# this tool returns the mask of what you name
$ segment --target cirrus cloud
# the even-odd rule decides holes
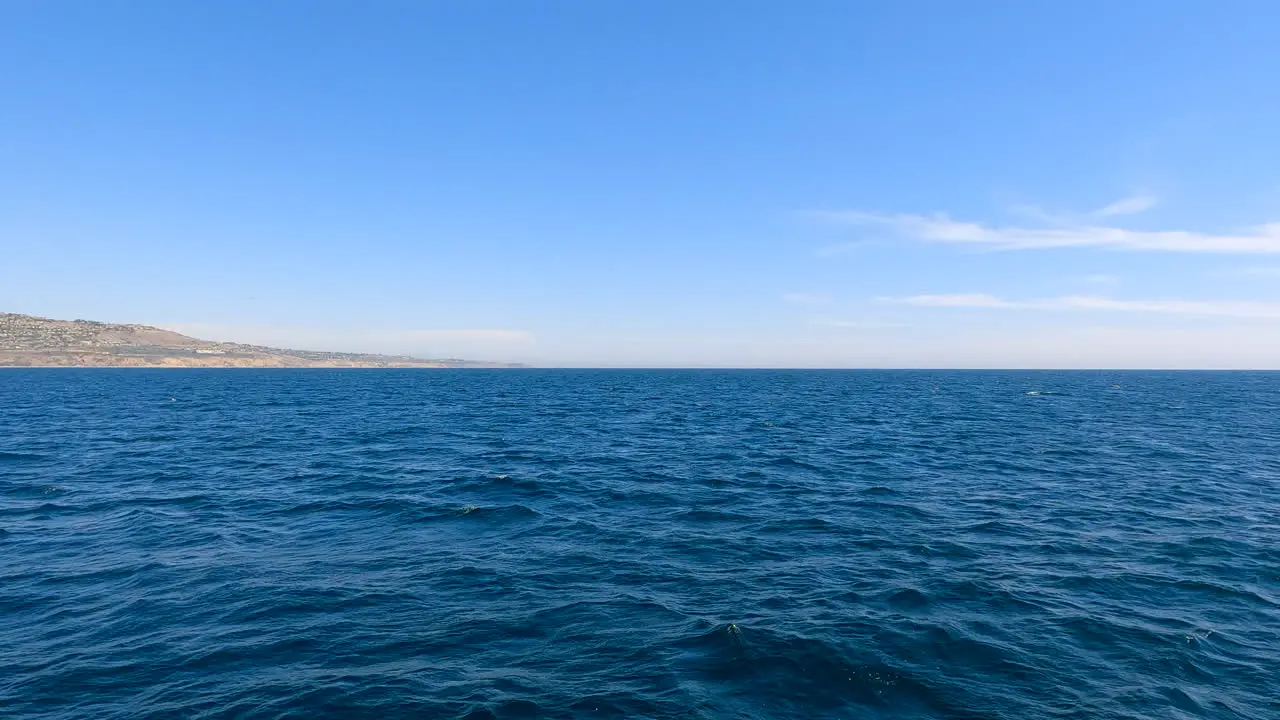
[[[1238,233],[1209,233],[1181,230],[1148,231],[1085,223],[1037,227],[1000,226],[952,219],[946,215],[889,214],[859,211],[823,211],[812,215],[825,220],[853,226],[881,228],[899,236],[934,243],[982,246],[996,250],[1021,250],[1067,248],[1097,248],[1119,250],[1188,253],[1248,254],[1280,254],[1280,222],[1269,223]],[[1133,198],[1110,206],[1094,214],[1100,217],[1134,212],[1141,204]]]
[[[1149,313],[1186,316],[1280,319],[1280,302],[1217,300],[1149,299],[1126,300],[1097,296],[1075,295],[1023,300],[1010,300],[987,294],[928,294],[894,298],[880,298],[885,302],[921,307],[942,308],[1101,311],[1136,313]]]
[[[1091,213],[1097,217],[1109,217],[1113,216],[1135,214],[1143,212],[1154,207],[1159,203],[1159,199],[1150,195],[1137,195],[1118,200]]]

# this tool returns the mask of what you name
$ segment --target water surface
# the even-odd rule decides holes
[[[1170,718],[1280,718],[1280,374],[971,372],[0,370],[0,714],[17,718]]]

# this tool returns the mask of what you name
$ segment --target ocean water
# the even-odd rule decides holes
[[[1065,372],[106,370],[0,370],[0,716],[7,718],[1123,718],[1280,718],[1280,374]]]

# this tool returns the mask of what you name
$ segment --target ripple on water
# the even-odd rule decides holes
[[[1084,373],[621,371],[454,372],[384,371],[101,372],[17,370],[0,374],[0,704],[13,717],[59,720],[101,718],[857,718],[967,720],[1280,717],[1280,492],[1280,375],[1263,373]]]

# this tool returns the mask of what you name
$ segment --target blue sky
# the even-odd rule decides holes
[[[0,14],[0,310],[164,325],[207,337],[296,346],[519,360],[551,365],[904,366],[951,367],[1280,367],[1280,224],[1280,83],[1280,5],[1270,2],[643,2],[221,2],[9,0]]]

